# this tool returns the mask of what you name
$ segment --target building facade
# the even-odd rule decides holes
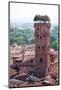
[[[28,47],[30,46],[27,46],[24,54],[24,58],[22,58],[22,52],[21,54],[22,50],[20,46],[20,49],[18,46],[14,47],[14,50],[12,51],[13,55],[12,54],[13,58],[12,56],[13,60],[13,64],[16,69],[17,65],[19,69],[19,74],[21,75],[23,73],[30,74],[34,75],[33,74],[36,76],[41,78],[47,76],[49,74],[50,68],[50,60],[51,62],[50,58],[51,60],[50,51],[50,20],[47,18],[49,18],[48,15],[46,20],[43,20],[47,17],[43,17],[45,18],[41,21],[42,20],[36,21],[34,19],[35,23],[34,21],[35,35],[35,49],[33,46],[33,49],[30,45],[31,48]]]
[[[36,67],[35,66],[36,71],[39,75],[39,77],[43,77],[47,75],[48,75],[48,73],[50,69],[50,20],[47,19],[49,18],[48,15],[46,21],[44,16],[44,18],[41,22],[41,20],[35,20],[34,26],[35,30],[35,65]]]

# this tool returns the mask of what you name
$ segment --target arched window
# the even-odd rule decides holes
[[[40,62],[42,62],[42,58],[40,58]]]

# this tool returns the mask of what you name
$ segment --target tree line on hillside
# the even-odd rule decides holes
[[[23,30],[18,28],[19,27],[15,28],[11,27],[10,30],[10,45],[15,42],[17,42],[18,45],[26,44],[30,45],[28,44],[34,44],[35,43],[35,39],[34,35],[35,31],[31,28],[33,27],[29,28],[27,27],[24,29]],[[56,25],[54,26],[53,27],[51,31],[51,36],[50,34],[51,38],[51,48],[55,48],[53,49],[58,50],[59,45],[58,44],[58,26]]]
[[[35,41],[34,36],[34,30],[27,28],[24,29],[24,30],[16,28],[11,28],[10,31],[10,44],[13,44],[11,43],[17,42],[18,45],[25,44],[34,44],[34,39]]]

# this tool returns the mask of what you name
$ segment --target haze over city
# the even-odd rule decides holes
[[[35,4],[29,4],[15,3],[10,3],[10,21],[11,23],[24,22],[33,22],[34,17],[36,14],[45,15],[47,14],[50,18],[51,22],[51,24],[57,24],[58,26],[58,6],[54,5],[49,5]]]

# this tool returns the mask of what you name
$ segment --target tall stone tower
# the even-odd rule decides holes
[[[48,74],[50,70],[50,21],[49,17],[45,15],[45,16],[36,15],[34,18],[34,22],[35,34],[35,63],[37,75],[40,77],[45,77],[47,74],[48,76]]]

